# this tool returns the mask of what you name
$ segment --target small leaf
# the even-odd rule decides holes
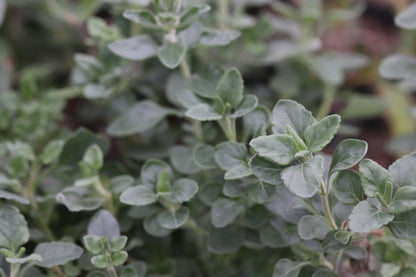
[[[242,101],[232,114],[229,116],[232,118],[237,118],[242,117],[253,111],[257,106],[258,104],[258,99],[256,96],[252,95],[245,95]]]
[[[305,142],[309,150],[314,153],[321,151],[327,144],[331,141],[338,130],[340,125],[341,119],[339,115],[330,115],[315,123],[306,128],[304,134]]]
[[[239,143],[233,142],[222,142],[215,147],[215,160],[219,166],[223,169],[228,171],[241,164],[246,162],[247,156],[247,150],[245,145]]]
[[[230,180],[241,179],[252,175],[252,173],[251,169],[248,165],[244,164],[239,164],[226,172],[224,176],[225,181],[226,180]]]
[[[348,256],[354,259],[359,260],[363,259],[367,257],[368,253],[366,249],[360,246],[350,246],[344,249],[344,253]]]
[[[262,136],[254,139],[250,141],[250,146],[257,152],[260,157],[266,158],[282,166],[290,164],[295,158],[297,151],[296,146],[291,136],[285,134],[283,135],[276,135]]]
[[[405,79],[412,78],[416,71],[416,58],[410,55],[402,54],[393,54],[384,59],[381,64],[379,70],[381,76],[387,79],[391,79],[395,80],[400,79]]]
[[[200,168],[205,169],[212,169],[217,168],[217,164],[216,164],[214,155],[215,155],[215,148],[209,145],[201,145],[196,147],[193,154],[193,158],[195,162]]]
[[[104,250],[102,238],[97,236],[89,235],[87,235],[83,237],[83,242],[86,249],[93,254],[99,254]]]
[[[281,259],[275,264],[274,268],[273,277],[297,277],[301,269],[305,266],[309,264],[308,262],[294,262],[288,259]]]
[[[30,200],[28,198],[21,196],[20,195],[8,192],[9,191],[0,190],[0,199],[5,199],[15,201],[21,204],[28,205],[30,204]]]
[[[55,198],[57,202],[62,204],[66,206],[69,210],[74,212],[85,211],[91,211],[96,209],[100,207],[103,201],[102,197],[94,195],[94,196],[89,195],[89,188],[87,187],[74,186],[66,188],[63,192],[57,194]]]
[[[1,208],[0,213],[0,247],[4,247],[7,248],[13,252],[17,251],[18,248],[29,241],[29,232],[25,218],[21,215],[19,211],[16,207],[10,205],[6,205]]]
[[[338,86],[342,84],[344,80],[344,73],[342,67],[338,63],[334,62],[334,59],[329,55],[321,55],[312,57],[309,61],[309,67],[324,83],[335,86]]]
[[[100,210],[93,216],[89,223],[87,233],[92,236],[105,237],[110,241],[115,238],[120,236],[120,229],[117,221],[114,217],[109,211],[105,210]]]
[[[142,133],[154,127],[167,116],[172,114],[176,114],[175,110],[166,108],[159,105],[149,100],[145,100],[137,103],[130,107],[113,121],[107,129],[108,133],[113,136],[125,136],[132,135],[138,133]]]
[[[165,40],[161,48],[157,51],[157,55],[159,59],[163,64],[164,65],[170,69],[174,69],[174,68],[178,67],[182,60],[185,56],[187,49],[181,42],[170,42],[169,40]]]
[[[190,108],[186,113],[186,116],[196,120],[203,121],[209,121],[220,120],[223,116],[216,111],[212,107],[207,104],[200,104]]]
[[[50,142],[49,142],[45,148],[43,150],[40,156],[42,163],[46,165],[51,163],[55,161],[58,158],[62,151],[64,145],[64,141],[62,140],[54,140]]]
[[[211,221],[213,225],[217,228],[221,228],[226,226],[233,222],[240,213],[241,212],[243,207],[241,205],[234,201],[229,199],[223,198],[221,198],[216,201],[212,207],[211,214]]]
[[[91,258],[91,262],[95,267],[100,268],[108,268],[106,267],[110,266],[110,262],[108,258],[104,255],[98,255]]]
[[[183,178],[176,181],[175,181],[169,194],[167,194],[167,200],[172,203],[181,203],[190,201],[196,194],[198,191],[198,184],[194,181],[189,179]]]
[[[153,13],[147,10],[128,10],[123,13],[123,17],[132,21],[136,23],[138,23],[147,28],[154,30],[158,30],[159,28],[157,22]]]
[[[395,24],[400,27],[406,29],[413,30],[411,29],[416,29],[416,4],[414,3],[408,7],[397,15],[395,18]]]
[[[171,148],[169,155],[171,162],[171,163],[175,169],[181,173],[188,174],[194,174],[201,171],[200,167],[196,164],[192,158],[191,158],[194,152],[194,148],[192,147],[180,146],[175,146]]]
[[[239,249],[242,244],[244,240],[244,233],[242,229],[234,225],[230,225],[224,228],[215,229],[209,234],[208,239],[208,251],[218,254],[234,253]]]
[[[121,237],[114,238],[111,242],[111,250],[112,252],[116,252],[120,251],[125,248],[125,247],[127,243],[128,238],[125,236],[119,236]]]
[[[130,188],[129,188],[122,193],[120,197],[120,201],[125,204],[129,205],[138,206],[143,206],[151,204],[157,201],[157,195],[152,189],[145,185],[140,185]]]
[[[128,256],[127,252],[123,251],[119,251],[111,254],[112,261],[114,265],[114,266],[118,266],[124,264],[127,260]]]
[[[388,169],[394,181],[394,183],[401,187],[402,186],[416,186],[416,174],[414,174],[416,169],[416,151],[410,154],[402,157],[392,164]]]
[[[361,201],[364,200],[363,195],[363,191],[361,183],[360,175],[355,172],[351,170],[342,170],[344,171],[339,171],[336,177],[333,181],[333,188],[335,196],[341,201],[347,204],[353,205],[357,204]]]
[[[37,245],[35,249],[35,253],[41,255],[42,261],[37,263],[38,266],[50,268],[56,265],[63,265],[70,261],[78,259],[82,255],[83,251],[82,248],[72,243],[58,242],[49,242],[47,243],[41,243]]]
[[[361,202],[356,206],[355,206],[349,218],[350,220],[349,226],[352,231],[355,232],[369,233],[373,230],[378,229],[387,224],[393,220],[394,216],[381,211],[380,211],[375,207],[367,200]]]
[[[148,217],[144,220],[143,225],[144,228],[147,233],[153,236],[158,237],[164,237],[170,234],[171,230],[167,229],[160,225],[156,215],[155,215]]]
[[[308,127],[316,122],[316,120],[308,110],[304,107],[296,102],[291,100],[279,100],[275,106],[272,112],[272,117],[271,122],[273,126],[273,131],[278,134],[287,134],[287,125],[291,127],[297,134],[301,138],[303,138],[304,131]]]
[[[220,80],[217,86],[216,91],[216,95],[221,98],[224,103],[229,103],[233,108],[237,108],[243,100],[244,82],[240,72],[235,68],[231,68],[226,72]]]
[[[327,222],[325,218],[321,216],[313,215],[307,215],[303,217],[302,217],[299,222],[297,227],[298,229],[298,233],[301,238],[305,240],[309,240],[317,238],[318,239],[324,239],[326,235],[330,230],[329,230]]]
[[[249,164],[254,175],[265,182],[275,185],[281,185],[283,184],[283,180],[281,178],[282,167],[274,163],[262,158],[257,155],[250,160]]]
[[[161,226],[167,229],[175,229],[180,227],[185,223],[188,218],[190,213],[189,208],[182,206],[182,207],[175,211],[165,211],[161,213],[157,216],[157,220]]]
[[[160,175],[163,171],[166,171],[167,175],[168,175],[170,180],[173,179],[173,173],[171,167],[165,162],[161,160],[155,159],[150,159],[145,162],[141,169],[141,174],[140,179],[143,184],[147,184],[156,185]]]
[[[398,214],[404,212],[405,212],[416,209],[416,187],[412,186],[406,186],[404,187],[400,187],[395,193],[388,209],[388,212],[394,214]]]
[[[42,257],[38,254],[31,254],[31,255],[21,258],[6,258],[6,261],[11,264],[20,264],[27,263],[40,262],[42,261]]]
[[[162,171],[160,175],[159,176],[156,186],[156,189],[157,193],[162,193],[169,192],[171,188],[169,177],[166,171]]]
[[[205,29],[201,36],[200,40],[200,44],[202,45],[209,46],[221,46],[226,45],[230,43],[239,37],[242,34],[238,31],[230,30],[228,30],[227,30]]]
[[[154,41],[149,35],[142,35],[130,38],[116,41],[107,45],[110,51],[119,56],[131,60],[139,61],[155,56],[158,50],[158,45]]]
[[[103,165],[103,154],[101,149],[98,145],[94,144],[93,143],[86,151],[83,157],[82,162],[90,168],[94,172],[98,172],[101,168]]]
[[[216,87],[219,81],[224,74],[224,70],[220,67],[216,66],[211,66],[206,69],[200,73],[192,75],[188,82],[188,87],[192,92],[201,97],[211,99],[215,99],[216,94],[215,93]]]
[[[331,175],[336,171],[348,169],[352,167],[360,161],[365,155],[367,151],[368,146],[366,142],[361,140],[351,139],[347,139],[339,143],[336,148],[333,154],[332,161],[330,166],[329,175]]]
[[[184,11],[182,15],[181,14],[180,24],[178,29],[182,30],[188,27],[203,14],[211,10],[211,7],[208,5],[197,5],[199,6],[194,6]]]
[[[314,158],[304,163],[296,165],[291,166],[283,169],[282,174],[282,178],[286,187],[292,192],[298,196],[303,198],[307,198],[311,197],[319,190],[320,184],[324,169],[323,164],[324,160],[322,156],[315,156]]]
[[[387,186],[387,183],[393,181],[390,173],[385,169],[376,163],[376,162],[369,159],[365,159],[360,162],[359,170],[361,175],[362,186],[364,189],[366,195],[370,197],[376,197],[376,194],[379,193],[383,196]]]

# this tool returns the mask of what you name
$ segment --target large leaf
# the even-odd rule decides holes
[[[332,161],[330,166],[329,175],[337,171],[342,170],[348,169],[352,167],[360,161],[365,155],[367,151],[368,146],[366,142],[361,140],[351,139],[347,139],[339,143],[336,148],[333,154]]]
[[[212,108],[212,107],[207,104],[199,104],[197,105],[192,107],[186,112],[186,116],[199,121],[207,121],[220,120],[223,116]]]
[[[402,28],[413,30],[411,29],[416,29],[416,3],[413,3],[408,7],[396,16],[395,21],[396,25]]]
[[[360,162],[360,166],[359,169],[361,176],[362,185],[364,189],[366,195],[370,197],[376,197],[376,194],[379,193],[383,196],[387,186],[387,183],[393,181],[390,173],[385,169],[379,165],[375,162],[369,159],[365,159]]]
[[[286,187],[292,192],[298,196],[303,198],[307,198],[311,197],[319,190],[324,170],[323,163],[325,159],[321,156],[315,156],[314,158],[303,163],[285,168],[282,172],[282,178]]]
[[[408,239],[416,237],[416,215],[415,210],[411,210],[406,212],[398,214],[394,218],[388,225],[389,228],[395,236],[401,239]]]
[[[413,77],[416,72],[416,58],[412,56],[403,54],[394,54],[384,59],[381,64],[379,69],[380,73],[384,78],[391,79],[407,79]]]
[[[192,158],[191,158],[194,152],[194,148],[192,147],[180,146],[176,146],[172,148],[171,149],[169,155],[170,160],[173,167],[181,173],[188,174],[194,174],[200,171],[201,171],[200,167],[196,164]]]
[[[165,108],[149,100],[146,100],[135,104],[123,113],[111,123],[107,130],[110,135],[117,136],[124,136],[131,135],[144,132],[150,129],[155,126],[163,119],[168,115],[177,113],[172,109]]]
[[[373,230],[378,229],[387,224],[393,220],[394,216],[379,210],[374,206],[367,200],[365,200],[360,202],[357,206],[355,206],[349,218],[350,219],[349,226],[352,231],[355,232],[369,233]]]
[[[259,156],[270,160],[280,165],[287,165],[291,163],[295,158],[297,151],[296,146],[291,136],[284,134],[280,135],[276,135],[262,136],[254,139],[250,141],[250,146],[257,152]]]
[[[307,127],[308,127],[316,122],[316,120],[308,110],[307,110],[301,105],[291,100],[280,100],[275,106],[272,112],[272,117],[271,122],[273,126],[273,132],[280,134],[287,134],[287,126],[291,126],[294,131],[296,131],[297,135],[303,138],[303,134]]]
[[[416,168],[416,152],[414,152],[401,158],[392,164],[388,169],[393,178],[394,183],[400,186],[416,186],[416,176],[415,172]]]
[[[307,215],[303,217],[302,217],[297,226],[299,236],[303,239],[305,240],[309,240],[317,238],[319,239],[323,239],[330,230],[329,230],[327,222],[325,218],[321,216],[313,215]]]
[[[94,215],[94,216],[90,221],[88,227],[88,232],[87,230],[88,235],[102,237],[104,236],[111,241],[115,238],[120,237],[120,229],[117,221],[114,217],[109,211],[105,210],[101,210]]]
[[[48,242],[46,243],[41,243],[37,245],[34,252],[42,257],[42,261],[35,264],[42,267],[52,268],[55,265],[65,265],[67,262],[78,259],[82,254],[84,249],[72,243],[60,242]]]
[[[331,141],[338,130],[340,125],[341,119],[339,115],[330,115],[317,122],[310,126],[305,129],[304,136],[305,142],[307,146],[310,151],[315,153],[320,151]]]
[[[155,30],[159,29],[157,22],[153,13],[147,10],[128,10],[123,13],[123,17],[132,21],[140,24],[147,28]]]
[[[335,196],[341,201],[347,204],[353,205],[357,204],[364,199],[363,190],[361,183],[360,175],[355,172],[351,170],[344,170],[337,173],[336,177],[333,181],[333,188]]]
[[[238,250],[238,249],[242,244],[244,240],[244,233],[242,229],[234,225],[230,225],[224,228],[215,229],[209,234],[208,241],[208,250],[212,252],[217,254],[221,254],[232,253]]]
[[[155,159],[150,159],[145,162],[141,169],[141,174],[140,178],[142,183],[145,184],[149,184],[156,185],[159,179],[160,175],[165,170],[170,180],[171,179],[173,178],[173,173],[171,167],[165,162],[161,160]]]
[[[275,185],[279,185],[283,184],[283,182],[281,178],[282,167],[281,167],[277,164],[269,161],[256,155],[250,160],[249,164],[254,175],[258,177],[260,179],[268,183]]]
[[[217,86],[216,91],[216,96],[220,97],[224,103],[229,103],[233,108],[237,108],[242,101],[243,100],[244,82],[240,72],[239,72],[237,68],[232,68],[226,72],[220,80]]]
[[[211,216],[211,221],[213,225],[217,228],[221,228],[226,226],[233,222],[240,213],[241,212],[243,207],[238,203],[232,200],[224,198],[221,198],[216,201],[212,207]]]
[[[416,187],[412,186],[406,186],[404,187],[400,187],[395,193],[393,197],[390,206],[389,204],[388,212],[393,214],[397,214],[405,212],[416,209]]]
[[[113,53],[119,56],[130,60],[134,60],[138,61],[146,59],[154,56],[157,54],[158,46],[150,36],[146,35],[142,35],[130,38],[116,41],[109,44],[108,47]]]
[[[145,185],[140,185],[133,187],[129,188],[122,193],[120,197],[120,201],[128,205],[141,206],[149,205],[157,201],[157,195],[152,189]]]
[[[10,249],[14,254],[18,248],[29,240],[29,232],[26,220],[16,207],[9,205],[4,205],[0,211],[0,246]]]
[[[226,170],[230,170],[239,165],[246,162],[247,156],[247,151],[245,145],[239,143],[233,142],[224,142],[219,144],[215,148],[215,153],[214,157],[216,162],[222,169]]]
[[[178,180],[174,182],[170,191],[161,195],[168,199],[166,200],[172,203],[181,203],[189,201],[195,196],[198,191],[198,185],[195,181],[188,179],[184,178]]]
[[[165,211],[163,212],[158,215],[157,218],[158,221],[161,226],[167,229],[174,229],[178,228],[184,224],[188,218],[190,213],[189,208],[184,206],[183,206],[178,209],[179,210]]]
[[[239,37],[242,34],[238,31],[230,30],[228,30],[227,30],[205,29],[201,36],[200,40],[200,44],[202,45],[211,46],[221,46],[226,45],[230,43]]]
[[[296,277],[298,276],[301,269],[305,266],[309,264],[309,262],[295,262],[288,259],[281,259],[275,264],[274,268],[273,277]]]
[[[164,43],[161,48],[157,51],[157,55],[159,59],[164,65],[170,69],[174,69],[174,68],[178,67],[181,62],[185,57],[186,52],[187,48],[180,41],[174,42],[168,41],[170,40],[165,40]]]

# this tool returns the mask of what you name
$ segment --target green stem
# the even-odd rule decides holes
[[[343,252],[343,250],[339,250],[339,251],[335,253],[333,261],[334,269],[334,270],[337,274],[339,271],[339,270],[341,263]]]
[[[26,195],[30,201],[31,205],[34,210],[37,210],[38,208],[35,198],[35,193],[38,182],[39,173],[40,165],[35,161],[32,165],[30,172],[29,178],[26,189]]]
[[[183,76],[187,79],[189,79],[191,76],[191,71],[189,66],[186,60],[186,57],[184,57],[181,62],[180,64],[180,68]]]
[[[332,104],[334,100],[335,94],[335,87],[331,85],[326,84],[325,86],[323,100],[317,114],[316,118],[319,120],[323,118],[329,114]]]
[[[222,119],[217,121],[222,129],[224,133],[229,141],[236,142],[237,138],[236,133],[236,122],[235,118],[231,118],[228,116],[226,116],[226,117]]]
[[[20,264],[11,264],[10,271],[10,277],[17,277],[19,272],[20,266]]]
[[[112,197],[112,193],[106,190],[103,186],[100,180],[99,179],[94,183],[94,187],[99,194],[106,199],[105,204],[106,207],[114,216],[116,212]]]
[[[338,230],[338,227],[333,216],[331,208],[329,203],[328,194],[328,190],[325,186],[324,182],[321,179],[321,189],[320,194],[322,207],[324,212],[324,214],[328,222],[331,229],[332,230]]]
[[[228,28],[228,24],[227,21],[229,17],[229,0],[218,0],[218,6],[217,23],[219,28],[222,29],[226,29]]]
[[[115,266],[112,266],[107,268],[107,272],[109,273],[111,277],[118,277],[117,273],[114,267]]]

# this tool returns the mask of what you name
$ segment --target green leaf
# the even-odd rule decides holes
[[[147,10],[128,10],[123,13],[123,17],[132,21],[136,23],[138,23],[145,27],[149,29],[156,30],[160,29],[155,18],[155,16],[151,11]]]
[[[198,5],[192,7],[188,9],[183,12],[182,13],[180,20],[180,24],[178,29],[181,30],[187,28],[203,14],[211,10],[211,7],[208,5]]]
[[[83,242],[86,249],[93,254],[99,254],[104,250],[102,238],[97,236],[89,235],[87,235],[83,237]]]
[[[395,24],[400,27],[406,29],[413,30],[411,29],[416,29],[416,4],[414,3],[408,7],[397,15],[395,18]]]
[[[115,266],[119,266],[123,264],[127,261],[128,256],[127,252],[123,251],[117,251],[119,252],[112,253],[111,258],[112,258],[112,262],[114,265]]]
[[[394,216],[381,211],[380,211],[367,200],[361,202],[356,206],[355,206],[349,218],[350,219],[349,226],[352,231],[355,232],[369,233],[373,230],[378,229],[387,224],[393,220]]]
[[[87,19],[87,29],[90,36],[99,40],[107,42],[115,40],[120,38],[122,36],[121,35],[118,28],[112,25],[108,25],[104,19],[98,17],[92,16]]]
[[[265,182],[275,185],[281,185],[283,184],[283,180],[281,178],[282,167],[281,167],[277,164],[276,164],[258,156],[259,155],[256,155],[251,158],[249,164],[254,175]]]
[[[87,233],[90,235],[100,237],[105,237],[110,241],[120,236],[120,229],[117,221],[114,217],[109,211],[105,210],[100,210],[93,216],[88,225],[88,229]]]
[[[257,152],[259,156],[270,160],[282,166],[290,164],[295,158],[297,151],[296,146],[291,136],[284,134],[282,135],[276,135],[262,136],[254,139],[249,142],[250,146]]]
[[[402,157],[392,164],[388,169],[394,181],[394,183],[401,187],[402,186],[416,186],[416,174],[414,174],[416,167],[416,151],[410,154]]]
[[[228,171],[241,164],[246,162],[247,156],[247,150],[244,144],[233,142],[222,142],[215,147],[215,153],[214,157],[217,164],[223,169]]]
[[[407,186],[403,187],[400,187],[395,193],[393,197],[390,205],[388,209],[388,212],[392,214],[398,214],[404,212],[405,212],[416,209],[416,187],[412,186]]]
[[[194,162],[201,168],[204,169],[212,169],[217,168],[217,165],[215,161],[215,148],[209,145],[200,145],[195,148],[193,155]]]
[[[143,206],[151,204],[157,201],[157,195],[152,189],[145,185],[140,185],[130,188],[129,188],[122,193],[120,197],[120,201],[125,204],[129,205],[138,206]]]
[[[211,214],[211,221],[215,228],[221,228],[226,226],[232,223],[240,213],[241,212],[243,207],[238,203],[232,200],[224,198],[221,198],[216,201],[212,207]]]
[[[251,169],[248,165],[244,164],[239,164],[226,172],[224,176],[225,181],[226,180],[230,180],[241,179],[252,175],[252,173]]]
[[[93,143],[86,151],[81,162],[85,165],[95,173],[99,171],[102,168],[103,164],[103,154],[100,147],[98,145],[94,144]]]
[[[58,158],[62,151],[63,150],[64,142],[63,140],[54,140],[50,142],[49,142],[40,155],[39,159],[40,158],[43,164],[47,165],[53,162]]]
[[[324,170],[323,164],[324,160],[322,156],[315,156],[313,159],[309,160],[304,163],[296,165],[291,166],[283,169],[282,174],[282,178],[285,185],[288,189],[296,195],[303,198],[308,198],[313,196],[319,189],[321,180]]]
[[[359,260],[363,259],[367,257],[368,253],[366,249],[360,246],[357,246],[351,245],[344,249],[344,253],[348,256],[354,259]]]
[[[225,71],[220,67],[215,66],[211,66],[206,69],[200,73],[192,75],[188,82],[188,87],[192,92],[201,97],[211,99],[215,99],[216,95],[216,87],[219,81],[222,77]]]
[[[168,176],[171,181],[173,178],[173,173],[171,168],[168,164],[161,160],[155,159],[150,159],[145,162],[141,169],[141,174],[140,179],[143,184],[147,184],[156,185],[160,175],[165,170]]]
[[[339,115],[330,115],[315,123],[309,126],[305,129],[304,134],[305,142],[309,150],[314,153],[321,151],[333,138],[337,132],[340,126],[341,119]]]
[[[42,256],[42,261],[35,264],[42,267],[52,268],[55,265],[63,265],[70,261],[78,259],[82,255],[83,251],[82,248],[72,243],[60,242],[49,242],[45,243],[41,243],[37,245],[34,252]]]
[[[361,183],[360,175],[355,172],[351,170],[342,170],[344,171],[339,171],[336,177],[333,181],[333,190],[336,197],[342,202],[352,205],[358,204],[360,201],[364,200],[363,193],[363,189]]]
[[[100,207],[103,201],[102,197],[95,195],[90,195],[89,187],[75,186],[66,188],[63,192],[57,194],[55,198],[57,202],[62,204],[66,206],[69,210],[73,212],[84,211],[89,211],[94,210]]]
[[[225,73],[218,83],[216,90],[216,96],[220,97],[225,104],[230,103],[231,107],[236,108],[239,106],[243,99],[244,86],[244,82],[240,72],[239,72],[237,68],[232,68],[225,72]]]
[[[180,227],[185,223],[189,216],[190,212],[188,207],[183,206],[178,209],[179,210],[165,211],[160,213],[157,217],[159,224],[163,227],[167,229],[175,229]]]
[[[162,193],[169,192],[171,188],[169,177],[166,171],[162,171],[160,175],[159,176],[156,186],[156,189],[157,193]]]
[[[0,247],[4,247],[9,249],[14,252],[22,245],[29,241],[29,232],[26,220],[16,207],[10,205],[6,205],[1,208],[0,213]]]
[[[232,118],[237,118],[242,117],[253,111],[257,106],[258,104],[258,99],[256,96],[252,95],[245,95],[242,101],[232,114],[229,116]]]
[[[194,174],[201,171],[200,167],[196,164],[192,158],[191,158],[194,152],[194,148],[192,147],[180,146],[176,146],[171,148],[169,155],[171,163],[175,169],[181,173],[188,174]]]
[[[351,240],[353,233],[352,233],[348,231],[337,231],[335,234],[335,239],[342,244],[347,245]]]
[[[234,225],[230,225],[224,228],[215,229],[209,234],[208,239],[208,251],[218,254],[234,253],[239,249],[242,244],[244,240],[244,233],[242,229]]]
[[[155,215],[148,217],[144,220],[143,225],[144,228],[147,233],[153,236],[158,237],[164,237],[170,234],[171,230],[167,229],[160,225],[156,215]]]
[[[30,200],[28,198],[21,196],[17,194],[8,192],[9,191],[0,190],[0,199],[4,199],[11,200],[15,201],[21,204],[28,205],[30,204]]]
[[[260,230],[260,241],[265,245],[272,248],[280,248],[287,247],[296,243],[300,241],[297,231],[297,226],[293,224],[287,223],[283,221],[276,226],[269,224],[263,226]]]
[[[165,196],[168,202],[173,203],[181,203],[190,201],[196,194],[198,191],[198,184],[194,181],[189,179],[183,178],[176,181],[175,181],[170,192],[165,194],[167,196]]]
[[[278,134],[287,134],[287,126],[290,126],[297,134],[301,138],[303,138],[303,134],[307,127],[308,127],[316,122],[316,120],[308,110],[304,107],[296,102],[291,100],[279,100],[275,106],[272,112],[272,117],[271,122],[273,126],[273,131]]]
[[[201,45],[210,46],[222,46],[227,45],[238,38],[241,34],[239,31],[229,30],[206,29],[205,29],[202,34],[199,42]]]
[[[297,227],[298,229],[298,233],[301,238],[305,240],[309,240],[317,238],[318,239],[324,239],[326,235],[330,230],[329,230],[327,222],[325,218],[321,216],[313,215],[306,215],[301,218],[299,222]]]
[[[397,275],[400,271],[401,267],[398,265],[391,263],[384,263],[386,264],[382,264],[380,269],[380,273],[382,277],[392,277],[397,276]]]
[[[323,269],[320,270],[315,272],[312,276],[313,277],[338,277],[338,276],[335,272],[328,270],[321,270]]]
[[[120,251],[125,248],[126,244],[127,244],[128,238],[125,236],[120,236],[118,237],[113,239],[110,244],[111,246],[111,250],[112,252],[116,252]]]
[[[145,100],[135,104],[129,108],[114,120],[107,129],[108,134],[115,136],[125,136],[132,135],[138,133],[142,133],[152,128],[162,121],[166,116],[178,113],[175,110],[166,108],[159,105],[149,100]]]
[[[412,78],[416,71],[416,58],[410,55],[402,54],[393,54],[384,59],[380,65],[379,69],[381,76],[387,79],[405,79]]]
[[[209,121],[220,120],[223,116],[216,111],[212,107],[207,104],[200,104],[190,108],[186,113],[186,116],[199,121]]]
[[[322,54],[324,55],[316,56],[312,57],[309,61],[309,67],[324,83],[335,86],[338,86],[342,84],[344,80],[344,73],[342,67],[338,63],[334,62],[334,59],[329,55]]]
[[[364,189],[366,195],[370,197],[376,197],[376,193],[380,193],[383,197],[386,190],[387,184],[389,181],[390,183],[393,181],[390,173],[385,169],[374,161],[369,159],[365,159],[360,162],[359,169],[361,176],[362,186]]]
[[[333,155],[331,165],[330,164],[329,176],[335,172],[341,170],[349,169],[359,162],[365,155],[367,151],[368,146],[366,142],[361,140],[351,139],[347,139],[339,143],[335,149]]]
[[[91,262],[95,267],[100,268],[108,268],[106,267],[110,266],[110,262],[106,255],[98,255],[91,258]]]
[[[281,259],[275,264],[273,273],[273,277],[296,277],[298,276],[301,269],[305,266],[309,264],[309,262],[294,262],[288,259]]]
[[[108,45],[109,50],[115,54],[123,58],[131,60],[138,61],[144,60],[151,57],[156,56],[158,49],[158,45],[154,41],[149,35],[139,35],[141,36],[132,37],[127,39],[119,40],[113,42]]]
[[[271,215],[270,211],[264,205],[260,204],[255,204],[246,210],[244,214],[244,224],[248,227],[254,229],[258,229],[265,224],[270,219]]]
[[[157,55],[162,64],[171,69],[178,67],[182,60],[185,56],[187,49],[180,41],[174,42],[169,41],[166,38],[163,44],[159,50],[157,51]]]
[[[38,254],[32,254],[22,258],[6,258],[6,261],[11,264],[18,264],[29,263],[40,262],[42,261],[42,257]]]
[[[416,214],[414,210],[409,210],[411,211],[404,212],[399,214],[395,216],[393,221],[390,222],[388,226],[392,233],[397,237],[401,239],[407,239],[411,238],[416,237]]]

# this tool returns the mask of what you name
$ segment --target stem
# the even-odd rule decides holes
[[[114,267],[115,266],[112,266],[107,268],[107,272],[109,273],[111,277],[118,277],[117,273]]]
[[[30,172],[29,178],[26,189],[26,195],[29,199],[32,207],[35,210],[39,209],[38,208],[35,198],[35,193],[38,182],[38,178],[40,165],[35,161],[32,165]]]
[[[226,29],[228,28],[228,24],[227,21],[229,17],[229,0],[218,0],[218,6],[217,23],[219,28],[222,29]]]
[[[20,264],[11,264],[10,271],[10,277],[17,277],[19,272]]]
[[[326,84],[325,86],[323,100],[316,116],[317,120],[319,120],[323,118],[329,114],[335,95],[335,87],[331,85]]]
[[[332,230],[337,230],[338,228],[332,213],[328,198],[328,190],[325,186],[323,181],[321,179],[321,189],[320,194],[322,207],[324,212],[324,214],[328,222],[331,229]]]
[[[183,76],[187,79],[189,79],[191,76],[191,71],[189,66],[186,60],[186,57],[184,57],[181,62],[180,64],[180,68]]]
[[[222,119],[217,121],[222,129],[224,133],[229,141],[236,142],[236,122],[235,118],[231,118],[228,116],[226,116],[226,117]]]
[[[58,265],[54,265],[53,268],[53,269],[57,274],[58,276],[63,277],[67,277],[62,271]]]
[[[341,262],[342,257],[343,253],[343,250],[339,250],[339,251],[335,253],[333,261],[334,269],[335,272],[338,273]]]
[[[106,199],[105,205],[106,203],[106,207],[114,216],[115,214],[115,209],[112,197],[112,193],[106,190],[103,186],[100,180],[99,179],[94,183],[94,187],[98,193]]]

